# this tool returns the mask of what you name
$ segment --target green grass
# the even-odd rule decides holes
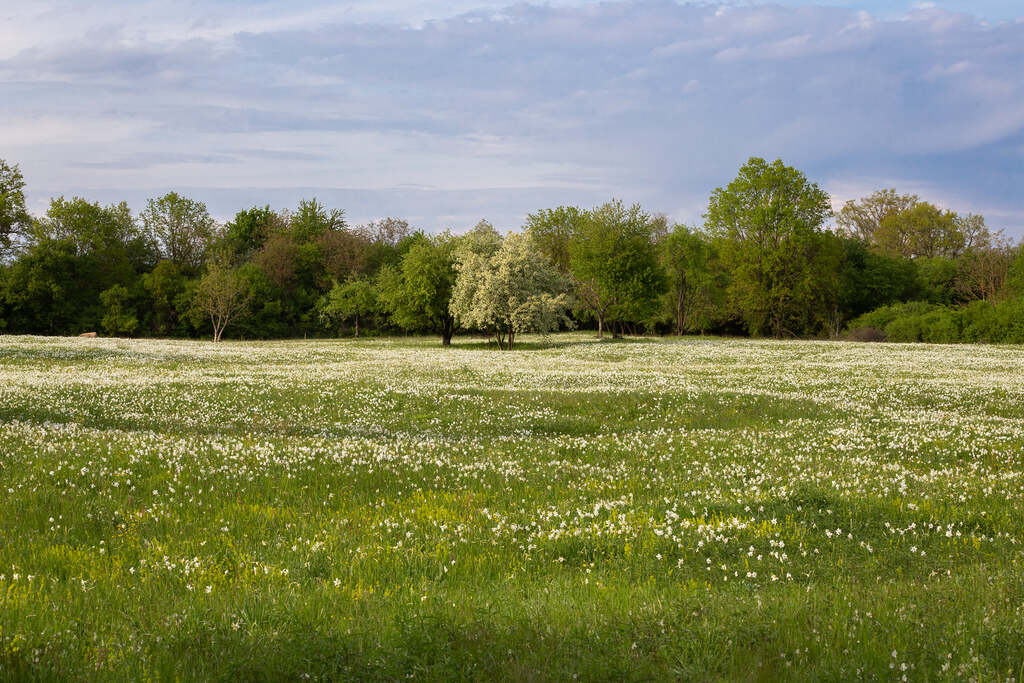
[[[702,680],[1024,680],[1024,351],[1014,348],[735,341],[709,339],[604,341],[573,333],[504,353],[467,338],[445,350],[432,339],[222,343],[0,337],[0,680],[270,680],[317,679]]]

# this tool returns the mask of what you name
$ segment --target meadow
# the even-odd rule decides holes
[[[525,340],[520,350],[503,353],[472,339],[456,339],[451,349],[427,338],[233,343],[0,337],[0,680],[270,680],[293,679],[534,680],[1024,680],[1024,352],[1021,348],[702,339],[597,340],[581,333]]]

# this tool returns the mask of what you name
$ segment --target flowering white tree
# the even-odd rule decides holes
[[[566,313],[572,304],[570,294],[572,283],[538,248],[527,234],[513,234],[505,237],[495,249],[474,248],[480,240],[469,240],[456,254],[456,269],[458,273],[452,295],[451,313],[464,326],[492,331],[501,349],[512,349],[517,334],[533,331],[546,335],[558,329],[560,325],[572,326],[572,322]]]

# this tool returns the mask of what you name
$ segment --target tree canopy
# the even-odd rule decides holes
[[[799,171],[778,160],[771,163],[752,157],[729,185],[712,192],[706,219],[709,231],[721,239],[723,259],[731,273],[730,298],[753,334],[800,335],[812,332],[816,323],[820,325],[836,286],[834,275],[838,258],[823,235],[823,227],[831,212],[829,196]]]
[[[450,345],[455,329],[455,322],[450,310],[451,295],[456,276],[454,256],[454,240],[449,233],[429,238],[421,233],[413,238],[412,242],[398,266],[384,266],[378,280],[381,304],[393,323],[400,328],[411,331],[424,331],[441,334],[443,346]]]
[[[196,271],[202,266],[204,255],[214,237],[215,223],[208,213],[205,204],[180,195],[175,192],[171,192],[161,197],[148,200],[145,209],[141,212],[140,219],[146,233],[156,241],[162,257],[187,270]]]
[[[665,276],[658,262],[652,237],[654,227],[650,216],[637,204],[627,207],[618,199],[583,213],[569,246],[569,266],[576,283],[577,296],[584,307],[596,318],[599,338],[608,323],[620,323],[645,319],[657,308],[657,301],[665,286]]]
[[[256,204],[219,225],[201,201],[172,192],[149,200],[137,214],[124,202],[105,205],[80,197],[55,196],[38,216],[26,210],[25,182],[17,166],[0,160],[0,332],[65,335],[99,331],[110,335],[267,338],[394,333],[437,334],[447,346],[458,329],[493,336],[501,348],[512,348],[526,331],[544,334],[563,327],[592,328],[597,335],[710,333],[734,335],[813,336],[940,340],[1016,340],[1024,326],[1024,264],[1023,249],[977,214],[959,213],[890,188],[845,203],[830,226],[831,198],[796,168],[754,157],[742,166],[733,181],[711,193],[703,226],[691,227],[617,199],[589,209],[563,205],[530,212],[517,233],[482,221],[464,233],[428,234],[393,216],[351,226],[342,210],[305,198],[292,210]]]
[[[354,336],[359,337],[359,325],[360,317],[366,318],[376,312],[379,307],[377,290],[373,283],[365,279],[354,279],[342,284],[336,283],[322,301],[321,306],[321,315],[326,324],[337,325],[352,320],[354,325]]]
[[[452,296],[451,309],[456,321],[465,327],[489,331],[493,334],[500,348],[512,349],[517,335],[531,331],[546,335],[572,323],[567,313],[572,303],[569,293],[573,284],[536,245],[530,234],[512,234],[500,239],[495,248],[479,249],[482,239],[466,241],[462,248],[456,250],[456,267],[458,274]],[[471,233],[468,237],[480,237]]]

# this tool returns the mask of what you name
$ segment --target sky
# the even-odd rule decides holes
[[[1024,238],[1024,3],[1019,0],[696,2],[653,0],[518,2],[487,0],[386,0],[326,1],[160,0],[5,0],[0,7],[0,158],[21,165],[31,211],[43,213],[51,197],[77,195],[105,203],[124,200],[139,210],[147,199],[174,190],[204,202],[219,220],[252,205],[292,208],[304,197],[344,209],[352,224],[395,215],[425,230],[466,230],[484,217],[501,229],[517,229],[531,211],[566,204],[590,207],[616,197],[689,224],[700,224],[711,191],[728,183],[749,157],[782,158],[830,193],[835,206],[890,186],[953,210],[984,214],[990,226]]]

